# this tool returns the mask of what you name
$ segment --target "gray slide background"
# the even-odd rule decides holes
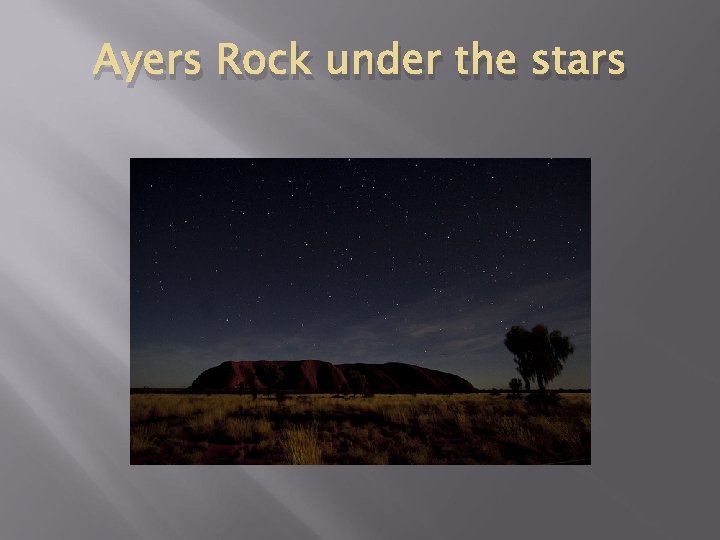
[[[716,341],[719,303],[718,224],[718,7],[709,1],[444,1],[431,6],[409,1],[127,0],[115,2],[68,0],[7,2],[1,7],[0,148],[0,536],[4,539],[186,539],[226,537],[316,539],[516,537],[567,538],[694,538],[712,536],[717,509],[718,441],[715,389],[720,378]],[[593,161],[592,307],[593,465],[583,467],[129,467],[129,158],[133,156],[352,156],[591,157]],[[394,38],[407,48],[442,48],[447,54],[435,80],[332,81],[320,71],[327,48],[384,48]],[[96,81],[89,74],[102,41],[127,49],[200,48],[206,75],[198,81],[140,79],[132,90],[108,75]],[[315,52],[316,80],[219,80],[214,74],[215,43],[226,40],[266,49],[283,47],[292,37]],[[629,69],[625,80],[532,80],[529,53],[556,43],[568,48],[624,48]],[[463,81],[454,74],[449,50],[474,38],[491,49],[513,48],[521,59],[518,80]]]

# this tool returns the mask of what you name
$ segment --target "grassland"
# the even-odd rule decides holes
[[[561,394],[558,402],[547,408],[518,399],[482,394],[425,395],[377,395],[373,397],[336,397],[329,395],[293,395],[282,401],[262,396],[255,400],[249,395],[159,394],[132,394],[130,452],[132,464],[531,464],[571,462],[590,463],[590,394]]]

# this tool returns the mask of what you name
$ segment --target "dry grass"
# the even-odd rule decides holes
[[[133,427],[131,431],[131,452],[142,452],[161,444],[163,439],[167,436],[170,430],[165,423],[157,423],[138,426]]]
[[[272,424],[268,421],[264,419],[242,418],[230,417],[225,419],[223,430],[227,436],[235,441],[240,441],[252,439],[256,436],[261,436],[269,434],[272,430]]]
[[[131,463],[312,463],[365,464],[522,463],[546,463],[590,459],[590,394],[567,394],[547,411],[521,400],[513,400],[481,394],[429,395],[378,395],[372,398],[354,397],[338,398],[328,395],[291,396],[283,403],[262,397],[254,401],[250,396],[236,395],[156,394],[133,394],[131,398]]]
[[[289,428],[284,431],[281,443],[287,463],[295,465],[306,465],[321,464],[322,452],[317,437],[317,429],[315,425],[306,427],[300,426]]]
[[[131,454],[134,453],[143,452],[153,448],[153,443],[154,439],[151,434],[151,428],[147,426],[138,426],[131,429]]]

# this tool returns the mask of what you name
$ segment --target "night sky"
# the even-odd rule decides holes
[[[512,357],[502,343],[509,326],[543,324],[569,335],[577,350],[551,387],[590,387],[590,160],[323,159],[131,160],[131,386],[187,387],[202,370],[230,359],[320,359],[336,363],[401,361],[459,374],[479,388],[504,387],[516,374]]]

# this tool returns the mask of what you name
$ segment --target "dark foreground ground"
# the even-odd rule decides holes
[[[132,394],[131,399],[131,464],[511,464],[590,463],[590,394],[558,394],[558,402],[547,407],[516,399],[486,394],[349,396],[313,395],[291,395],[282,402],[271,396],[259,396],[255,401],[250,395],[206,394]]]

